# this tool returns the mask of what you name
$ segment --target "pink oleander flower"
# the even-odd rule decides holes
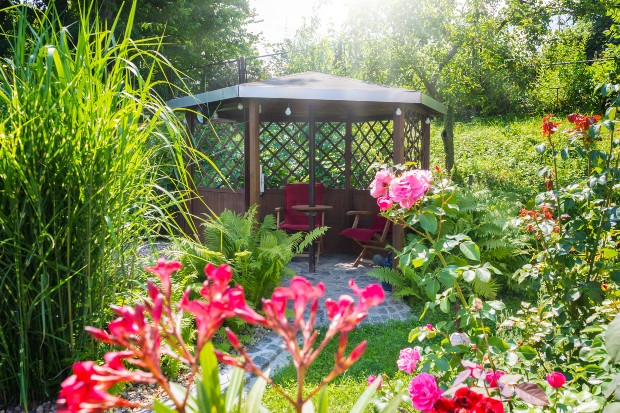
[[[390,198],[386,197],[379,197],[377,200],[377,205],[378,205],[381,212],[388,210],[393,205],[393,201]]]
[[[505,375],[505,373],[501,371],[495,371],[491,370],[486,373],[485,378],[485,379],[488,383],[490,388],[496,388],[498,387],[497,383],[500,378]]]
[[[389,195],[392,200],[399,203],[401,207],[407,209],[412,207],[419,199],[423,197],[430,187],[430,184],[432,180],[432,173],[427,170],[414,170],[404,172],[401,176],[393,179],[389,189]]]
[[[437,385],[435,378],[430,373],[421,373],[412,379],[408,388],[413,407],[418,410],[424,412],[432,409],[434,405],[442,396],[442,392]]]
[[[405,348],[400,351],[400,356],[397,361],[397,365],[400,370],[410,374],[416,369],[417,363],[420,359],[420,353],[415,349],[409,348]]]
[[[389,185],[393,178],[391,171],[388,169],[382,169],[377,172],[373,181],[371,182],[370,187],[371,196],[375,198],[385,197],[387,194]]]
[[[382,385],[383,379],[381,375],[378,376],[370,375],[367,380],[367,386],[371,385],[375,380],[377,380],[379,384],[378,383],[377,389],[380,389]]]
[[[566,378],[563,373],[559,372],[554,372],[546,375],[546,379],[550,386],[556,389],[563,387],[566,382]]]

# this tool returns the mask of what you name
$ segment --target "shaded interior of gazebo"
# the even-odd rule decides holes
[[[324,204],[334,206],[325,216],[325,225],[331,227],[324,238],[324,250],[330,252],[351,252],[354,248],[352,242],[338,234],[352,224],[345,213],[350,210],[377,210],[376,200],[370,197],[368,188],[375,171],[374,164],[415,162],[418,167],[428,168],[430,151],[430,118],[445,114],[445,106],[419,92],[373,84],[353,79],[312,72],[308,72],[262,81],[242,84],[169,101],[169,107],[192,109],[186,113],[187,124],[195,147],[209,157],[221,173],[205,160],[189,166],[201,198],[189,206],[194,215],[214,213],[218,214],[227,209],[242,213],[254,204],[258,204],[261,218],[284,205],[284,185],[288,182],[321,182],[325,185]],[[398,246],[402,233],[395,229],[393,245]]]

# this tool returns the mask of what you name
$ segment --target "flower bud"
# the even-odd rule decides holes
[[[233,348],[237,349],[241,347],[241,345],[238,338],[234,332],[229,328],[227,327],[225,330],[227,337],[228,341],[229,341]]]
[[[476,298],[473,300],[472,307],[472,311],[477,312],[481,312],[483,308],[483,303],[481,299],[480,298]]]

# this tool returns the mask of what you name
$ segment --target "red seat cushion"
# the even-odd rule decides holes
[[[286,223],[279,226],[279,229],[285,230],[296,231],[304,231],[308,232],[309,230],[309,224],[288,224]]]
[[[340,232],[339,234],[359,241],[366,242],[370,241],[373,238],[374,234],[381,233],[382,231],[378,231],[374,229],[370,228],[349,228]]]

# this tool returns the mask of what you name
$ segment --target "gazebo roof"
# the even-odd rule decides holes
[[[394,112],[395,107],[410,107],[418,111],[432,115],[441,115],[447,112],[446,106],[422,93],[406,89],[379,85],[359,80],[315,72],[305,72],[261,81],[242,84],[171,100],[166,103],[172,108],[179,108],[203,105],[225,111],[230,110],[232,115],[239,101],[246,99],[254,99],[267,103],[262,113],[266,115],[280,116],[282,112],[281,105],[290,105],[296,115],[304,115],[304,102],[318,103],[317,116],[344,116],[352,114],[358,116],[385,116]]]

